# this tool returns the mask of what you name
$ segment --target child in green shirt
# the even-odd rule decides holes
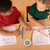
[[[41,28],[39,29],[45,29],[45,26],[38,22],[37,20],[46,19],[48,17],[49,13],[50,1],[50,0],[38,0],[37,3],[33,4],[28,12],[28,20],[33,23],[37,25],[39,27]]]

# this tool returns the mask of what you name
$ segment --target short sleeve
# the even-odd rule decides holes
[[[0,28],[2,28],[2,23],[0,21]]]
[[[35,9],[36,7],[36,3],[32,5],[28,12],[31,16],[34,16]]]
[[[17,8],[15,7],[13,7],[15,11],[15,13],[18,19],[21,15],[21,14]]]
[[[0,28],[2,28],[2,22],[0,18]]]
[[[22,15],[21,14],[16,7],[17,14],[17,18],[18,18]]]

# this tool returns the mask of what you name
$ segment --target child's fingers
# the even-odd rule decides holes
[[[30,32],[32,29],[31,24],[30,26],[29,24],[27,28]]]
[[[26,31],[29,31],[27,30],[29,29],[25,28]]]
[[[16,34],[16,35],[20,35],[20,31],[19,30]]]
[[[29,28],[30,32],[32,29],[32,27],[30,25]]]
[[[40,29],[45,30],[43,29],[47,29],[44,27],[40,27]]]

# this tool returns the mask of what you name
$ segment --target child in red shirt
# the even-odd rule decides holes
[[[17,18],[21,24],[22,24],[25,29],[31,30],[31,26],[25,23],[22,18],[21,15],[21,14],[17,9],[16,7],[12,6],[12,2],[9,0],[1,0],[0,2],[0,31],[1,33],[0,34],[3,35],[19,35],[21,33],[19,32],[21,31],[17,30],[13,32],[8,32],[1,30],[2,27],[5,26],[13,24],[16,24],[17,22]],[[3,32],[4,32],[4,33],[3,34]]]

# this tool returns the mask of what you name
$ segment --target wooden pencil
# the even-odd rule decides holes
[[[49,37],[47,35],[43,33],[38,30],[36,31],[38,32],[44,35],[44,36]]]
[[[32,41],[32,38],[34,29],[32,29],[31,37],[30,41]]]

